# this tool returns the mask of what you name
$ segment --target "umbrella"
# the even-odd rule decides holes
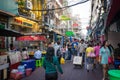
[[[65,34],[67,36],[74,36],[74,32],[70,31],[66,31]]]

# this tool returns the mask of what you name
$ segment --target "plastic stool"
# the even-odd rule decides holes
[[[41,67],[42,65],[42,60],[36,60],[36,67]]]

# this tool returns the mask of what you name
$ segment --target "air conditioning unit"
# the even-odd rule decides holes
[[[46,8],[51,9],[52,9],[53,4],[54,3],[50,2],[46,5],[49,7]]]
[[[31,10],[33,7],[32,2],[28,0],[26,0],[26,9],[27,9]]]
[[[35,19],[35,14],[31,12],[31,18],[34,19]]]

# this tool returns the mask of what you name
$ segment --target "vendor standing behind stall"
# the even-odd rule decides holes
[[[29,59],[29,54],[27,50],[27,48],[23,48],[22,51],[22,59],[25,60]]]
[[[42,52],[41,52],[39,47],[37,47],[37,49],[34,54],[34,58],[36,59],[36,67],[40,67],[41,66],[41,62]]]

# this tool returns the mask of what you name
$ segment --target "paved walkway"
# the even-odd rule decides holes
[[[82,68],[81,68],[77,67],[79,68],[74,68],[74,66],[71,61],[67,61],[66,64],[62,65],[63,70],[64,72],[63,77],[62,75],[61,77],[59,73],[59,78],[58,80],[102,80],[102,71],[100,67],[101,66],[97,66],[96,70],[95,68],[94,71],[91,71],[87,72],[87,71],[84,67]],[[23,80],[45,80],[44,75],[44,69],[42,68],[37,68],[31,75],[22,79]]]

